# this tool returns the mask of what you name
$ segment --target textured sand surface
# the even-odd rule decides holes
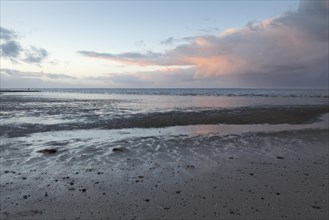
[[[324,97],[250,97],[156,96],[53,92],[15,95],[1,94],[0,129],[0,219],[190,219],[328,219],[328,113],[328,99]]]
[[[268,133],[250,133],[225,135],[177,136],[167,136],[131,138],[111,142],[93,141],[86,138],[46,142],[34,138],[35,143],[22,142],[20,148],[3,151],[1,174],[1,219],[175,219],[310,219],[328,219],[328,130],[308,130]],[[57,150],[49,152],[37,152],[50,147]]]

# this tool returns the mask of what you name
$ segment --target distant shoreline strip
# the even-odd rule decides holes
[[[27,89],[23,89],[21,90],[0,90],[0,93],[17,92],[41,92],[41,90],[33,90]]]

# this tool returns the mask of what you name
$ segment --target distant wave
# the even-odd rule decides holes
[[[117,94],[140,95],[157,95],[180,96],[223,96],[234,97],[238,96],[247,97],[299,97],[322,98],[329,98],[329,90],[325,89],[214,89],[196,89],[190,88],[192,89],[44,89],[41,91],[54,92],[59,92],[80,93],[103,94]]]

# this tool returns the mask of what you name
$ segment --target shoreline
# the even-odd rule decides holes
[[[0,189],[0,219],[87,219],[242,219],[328,219],[328,163],[329,151],[328,126],[329,112],[327,99],[310,99],[298,98],[288,99],[188,97],[112,96],[53,94],[45,92],[39,94],[9,94],[1,96],[1,108]]]
[[[329,113],[328,105],[319,105],[317,106],[301,106],[279,107],[274,106],[270,107],[249,107],[199,111],[189,112],[170,111],[170,112],[141,113],[133,114],[129,117],[117,117],[99,118],[94,115],[88,116],[83,121],[68,119],[56,119],[44,117],[32,118],[28,120],[22,117],[20,127],[13,126],[15,121],[6,121],[5,117],[2,118],[2,122],[0,129],[2,136],[15,137],[25,136],[34,133],[56,131],[74,131],[83,129],[87,130],[96,129],[112,130],[119,129],[159,129],[171,127],[213,125],[221,124],[222,125],[253,125],[270,124],[274,125],[287,124],[295,125],[304,124],[309,124],[320,121],[321,115]],[[3,107],[2,111],[7,111]],[[48,122],[53,120],[53,124]],[[19,121],[19,118],[14,119]]]
[[[18,89],[16,90],[12,89],[14,90],[8,89],[10,90],[0,90],[0,94],[3,93],[12,93],[27,92],[42,92],[41,90],[27,89]]]
[[[7,163],[3,163],[0,183],[2,189],[1,201],[2,205],[1,216],[5,219],[42,219],[54,217],[72,219],[143,219],[147,218],[158,219],[247,219],[285,219],[326,219],[328,215],[328,129],[324,130],[306,130],[269,133],[252,133],[241,135],[158,138],[154,137],[121,140],[107,143],[79,140],[72,142],[58,142],[58,152],[51,155],[36,152],[35,147],[21,146],[20,153],[16,152],[11,164],[9,154]],[[114,147],[123,151],[113,151]],[[46,146],[41,141],[40,146]]]

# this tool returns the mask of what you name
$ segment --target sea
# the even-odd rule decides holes
[[[98,129],[106,130],[129,129],[165,128],[179,126],[226,124],[259,124],[260,113],[255,112],[247,123],[242,113],[239,117],[239,111],[247,112],[258,108],[267,109],[269,114],[272,108],[282,108],[320,106],[328,106],[329,90],[275,89],[41,89],[41,92],[21,93],[4,93],[0,94],[1,106],[0,118],[1,122],[0,130],[2,137],[17,137],[42,132],[68,131]],[[271,120],[270,124],[280,124],[281,120],[277,117],[278,122]],[[227,114],[225,118],[219,117]],[[269,123],[265,119],[263,123]]]
[[[160,137],[164,141],[154,146],[164,144],[166,139],[182,140],[186,137],[206,139],[210,136],[237,135],[264,132],[274,132],[308,129],[328,129],[328,90],[276,89],[40,89],[40,92],[4,92],[0,95],[1,107],[0,116],[1,122],[0,126],[1,148],[2,155],[9,155],[1,158],[2,162],[9,162],[8,158],[15,157],[11,149],[27,147],[35,152],[46,147],[64,147],[70,149],[78,147],[82,149],[87,145],[91,148],[111,142],[112,143],[129,140],[128,148],[140,142],[141,138],[155,138],[156,143]],[[185,146],[185,142],[181,140],[180,145]],[[209,144],[204,143],[204,148]]]
[[[328,114],[328,90],[276,89],[40,89],[40,92],[21,92],[4,93],[0,95],[1,104],[0,119],[0,137],[4,145],[15,146],[23,140],[37,149],[52,141],[63,142],[70,140],[87,138],[87,142],[97,140],[105,142],[147,137],[170,137],[175,139],[177,135],[198,136],[205,137],[209,135],[217,135],[267,131],[280,131],[293,130],[297,128],[302,129],[308,126],[314,127],[313,123],[322,121],[322,128],[328,127],[323,119]],[[35,145],[34,139],[40,140],[40,144]]]

